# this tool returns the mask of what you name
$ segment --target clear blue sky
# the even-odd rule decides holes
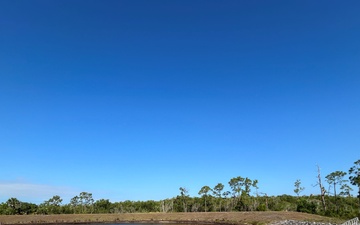
[[[40,203],[56,194],[62,196],[65,204],[72,197],[83,191],[92,192],[95,199],[105,198],[112,201],[164,199],[178,195],[180,186],[188,187],[191,196],[196,196],[202,185],[213,187],[219,182],[226,184],[232,177],[241,176],[259,180],[259,191],[270,195],[293,194],[295,180],[301,179],[305,188],[304,194],[317,194],[316,179],[316,164],[320,165],[323,176],[337,170],[347,171],[360,156],[360,1],[277,1],[146,1],[84,1],[28,1],[6,0],[0,2],[0,202],[16,196],[19,200]]]

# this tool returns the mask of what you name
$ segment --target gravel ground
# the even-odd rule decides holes
[[[315,222],[303,221],[287,220],[282,220],[284,221],[280,221],[273,223],[270,224],[273,225],[337,225],[339,224],[331,223],[327,223]]]

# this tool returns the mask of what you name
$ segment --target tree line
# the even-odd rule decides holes
[[[56,195],[40,204],[35,204],[21,201],[13,197],[0,204],[0,214],[10,215],[33,214],[61,214],[106,213],[161,212],[207,212],[250,211],[295,211],[344,218],[346,219],[360,216],[360,159],[354,163],[347,173],[343,171],[335,171],[325,176],[325,180],[328,185],[326,189],[318,166],[317,184],[319,187],[319,193],[308,196],[302,196],[301,193],[306,188],[301,185],[301,179],[296,180],[294,184],[294,196],[289,195],[269,196],[265,193],[259,192],[258,184],[258,180],[240,176],[229,179],[227,190],[224,184],[219,183],[212,187],[206,185],[200,188],[197,198],[189,196],[189,190],[185,187],[179,187],[179,194],[175,197],[158,201],[133,201],[111,202],[107,199],[94,200],[92,194],[88,192],[82,192],[78,195],[71,198],[70,202],[64,205],[61,196]],[[352,185],[358,189],[358,196],[352,196]]]

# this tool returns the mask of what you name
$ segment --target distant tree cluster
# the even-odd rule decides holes
[[[17,198],[11,198],[0,204],[0,214],[10,215],[35,214],[72,214],[95,213],[124,213],[147,212],[194,212],[249,211],[295,211],[323,215],[345,218],[346,219],[360,216],[360,160],[357,160],[347,173],[342,171],[336,171],[329,174],[324,178],[329,185],[327,191],[323,184],[320,172],[320,168],[318,166],[317,184],[320,190],[318,195],[301,196],[301,192],[306,188],[301,186],[301,179],[296,180],[294,184],[294,190],[295,196],[286,195],[274,196],[269,196],[265,193],[258,193],[258,180],[239,176],[230,179],[228,183],[228,190],[225,190],[225,185],[221,183],[216,184],[213,188],[206,185],[200,188],[198,192],[199,197],[189,197],[189,190],[185,187],[180,187],[178,196],[172,198],[159,201],[135,201],[111,202],[107,199],[102,199],[94,201],[92,194],[88,192],[81,192],[78,196],[74,196],[68,204],[64,204],[60,196],[56,195],[49,199],[38,205],[31,203],[19,201]],[[358,190],[358,195],[355,197],[351,195],[352,189],[350,185],[355,186]],[[349,175],[348,180],[345,178]]]
[[[317,185],[319,188],[319,195],[309,197],[305,196],[300,197],[300,194],[305,188],[301,186],[301,180],[296,180],[294,184],[295,187],[294,192],[297,196],[299,198],[297,202],[297,211],[317,214],[331,216],[346,218],[354,217],[360,215],[360,160],[354,162],[354,165],[349,169],[349,173],[342,171],[335,171],[325,176],[325,180],[328,184],[328,188],[326,189],[323,183],[320,171],[320,167],[318,165]],[[352,189],[350,185],[352,185],[358,188],[358,194],[355,198],[351,196]],[[345,179],[348,174],[349,176],[349,180]]]

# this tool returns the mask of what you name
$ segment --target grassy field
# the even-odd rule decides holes
[[[287,220],[310,221],[314,222],[339,223],[344,222],[337,219],[310,214],[293,212],[214,212],[209,213],[135,213],[113,214],[72,214],[50,215],[0,215],[0,225],[9,224],[35,224],[40,223],[44,224],[49,223],[107,223],[111,222],[120,223],[133,223],[137,222],[150,223],[205,223],[217,224],[256,225],[263,225],[278,221]]]

